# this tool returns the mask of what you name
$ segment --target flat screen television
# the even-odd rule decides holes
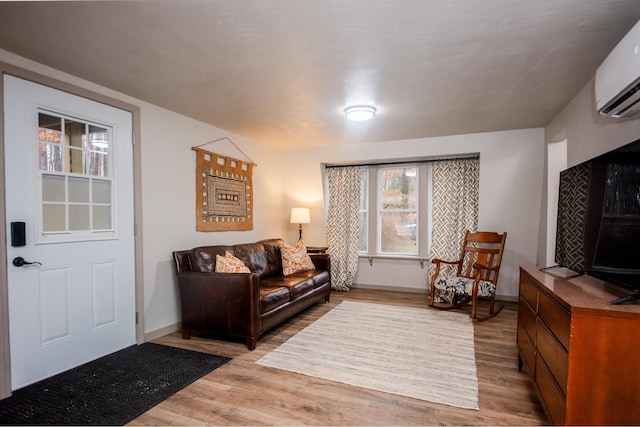
[[[640,299],[640,139],[561,172],[560,179],[555,259],[557,264],[581,274],[588,274],[628,290],[631,294],[610,303],[621,303]]]

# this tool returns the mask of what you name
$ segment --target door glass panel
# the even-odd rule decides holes
[[[108,177],[109,173],[108,155],[110,150],[109,134],[108,129],[90,124],[89,129],[89,140],[88,169],[86,173],[93,176]]]
[[[84,152],[86,137],[86,124],[71,120],[65,120],[65,142],[68,147],[68,156],[65,171],[73,173],[81,174],[85,172],[84,167]]]
[[[93,125],[89,125],[89,133],[90,149],[100,151],[107,151],[110,145],[109,140],[109,134],[108,129],[101,127]]]
[[[86,178],[69,178],[69,202],[88,203],[90,202],[90,180]]]
[[[43,201],[48,202],[65,202],[66,198],[66,194],[65,177],[61,176],[51,175],[42,175],[42,193]]]
[[[69,230],[90,230],[90,209],[88,205],[69,205]]]
[[[57,204],[43,204],[43,232],[55,232],[66,231],[66,206]]]
[[[94,176],[105,177],[109,177],[109,165],[108,160],[109,158],[107,153],[92,151],[88,153],[88,167],[87,174]]]
[[[111,210],[110,206],[93,206],[93,228],[96,230],[108,230],[112,228],[111,223]]]
[[[40,170],[51,171],[62,171],[63,163],[63,155],[61,143],[62,141],[62,118],[43,113],[39,113],[38,117],[39,163]]]
[[[63,161],[62,163],[63,155],[62,146],[56,146],[49,144],[42,144],[41,142],[40,147],[39,167],[42,170],[53,172],[61,172],[63,168]]]
[[[93,180],[93,186],[92,190],[93,194],[93,202],[103,204],[107,203],[111,203],[111,193],[110,195],[111,182],[109,181],[99,180],[95,179],[97,180]]]

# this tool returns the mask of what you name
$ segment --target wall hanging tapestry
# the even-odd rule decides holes
[[[253,200],[252,169],[256,164],[217,154],[197,147],[192,147],[197,154],[196,165],[196,201],[197,231],[226,231],[253,230]]]

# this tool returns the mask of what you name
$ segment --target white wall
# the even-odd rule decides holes
[[[282,188],[279,159],[274,152],[267,150],[263,146],[211,126],[151,105],[143,104],[142,117],[142,186],[145,301],[145,331],[150,332],[180,322],[179,302],[171,255],[172,251],[207,245],[247,243],[270,237],[282,237],[285,230],[281,225]],[[254,229],[250,231],[196,232],[195,195],[195,163],[196,153],[190,148],[214,140],[226,135],[259,166],[253,168],[254,210]],[[224,155],[246,160],[231,143],[221,141],[201,148]]]
[[[567,139],[567,157],[568,167],[570,167],[631,142],[640,139],[640,120],[620,119],[611,118],[600,115],[596,112],[595,101],[594,82],[590,81],[578,94],[545,128],[545,142],[553,142]]]
[[[296,205],[311,207],[312,223],[305,226],[304,239],[308,245],[326,245],[325,212],[321,164],[388,160],[470,153],[480,153],[480,187],[479,228],[484,230],[507,231],[508,235],[498,291],[500,296],[512,299],[518,295],[518,269],[520,264],[533,264],[536,260],[540,206],[542,193],[544,154],[543,129],[522,130],[397,141],[307,149],[288,150],[281,153],[282,164],[286,166],[288,178],[284,187],[285,211]],[[358,285],[427,292],[427,265],[422,269],[419,262],[375,259],[371,267],[367,259],[361,259],[355,283]],[[293,239],[294,230],[286,235]]]
[[[143,223],[137,226],[143,234],[144,320],[146,334],[173,327],[180,322],[179,303],[171,257],[172,251],[201,245],[252,242],[267,237],[281,237],[286,230],[283,219],[282,184],[278,154],[266,149],[261,144],[247,140],[218,128],[186,117],[44,66],[0,49],[0,61],[7,63],[135,105],[140,106],[141,128],[141,172]],[[195,208],[195,152],[190,148],[226,136],[228,137],[259,165],[253,169],[254,200],[254,230],[238,232],[196,232]],[[243,160],[243,156],[230,144],[223,141],[203,148]]]

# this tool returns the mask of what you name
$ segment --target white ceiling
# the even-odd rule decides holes
[[[640,17],[640,0],[151,0],[143,1],[33,2],[0,2],[0,48],[276,148],[321,146],[538,127],[546,125],[593,77],[597,66]],[[348,122],[342,110],[350,104],[375,104],[379,114],[371,122]]]

